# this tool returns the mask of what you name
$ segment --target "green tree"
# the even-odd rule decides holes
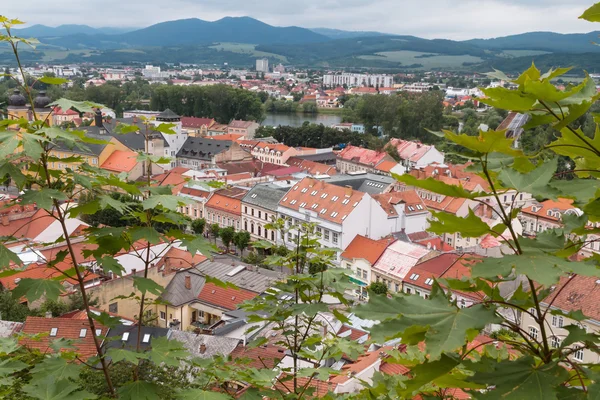
[[[216,240],[220,235],[221,228],[220,228],[219,224],[215,223],[210,225],[210,233],[213,237],[215,241],[215,245],[216,244]]]
[[[386,286],[383,282],[374,282],[369,285],[368,290],[378,295],[386,295],[388,292],[387,284]]]
[[[27,305],[20,303],[18,299],[14,299],[10,291],[2,289],[0,292],[0,320],[23,322],[26,318],[28,316],[32,314]]]
[[[191,228],[194,233],[198,235],[202,235],[204,231],[206,226],[206,221],[203,217],[199,219],[194,219],[191,224]]]
[[[244,251],[248,246],[250,242],[251,238],[250,233],[246,231],[239,231],[234,234],[233,238],[233,242],[235,245],[240,251],[240,255],[243,256]]]
[[[235,235],[235,231],[233,227],[228,227],[220,229],[219,234],[220,237],[227,250],[228,252],[229,250],[230,244],[231,244],[233,240]]]

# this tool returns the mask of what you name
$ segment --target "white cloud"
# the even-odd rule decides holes
[[[281,26],[325,27],[352,30],[370,30],[432,38],[466,39],[477,37],[486,38],[531,31],[586,32],[598,29],[597,25],[576,19],[592,3],[588,0],[468,0],[263,0],[254,3],[243,0],[105,0],[101,2],[86,0],[56,0],[51,3],[39,0],[29,0],[23,3],[15,2],[3,3],[2,12],[7,16],[20,18],[31,24],[39,23],[53,26],[61,24],[87,24],[93,26],[145,26],[168,20],[194,17],[207,20],[214,20],[227,16],[250,16],[271,24]]]

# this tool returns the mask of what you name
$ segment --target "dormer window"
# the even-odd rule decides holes
[[[51,328],[50,333],[50,337],[55,337],[57,336],[58,328]]]
[[[129,335],[130,335],[129,332],[124,332],[122,336],[122,339],[121,340],[125,342],[128,341]]]
[[[411,273],[410,279],[412,280],[416,280],[418,279],[420,275],[415,273],[413,273],[412,275]]]
[[[85,338],[87,333],[87,329],[86,328],[82,328],[80,331],[79,338]]]
[[[334,202],[338,200],[340,198],[337,196],[333,196],[331,200],[331,201],[335,201]]]
[[[151,335],[149,334],[144,334],[144,335],[142,339],[142,343],[149,343]]]

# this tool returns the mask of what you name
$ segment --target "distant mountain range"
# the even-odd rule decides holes
[[[13,29],[13,34],[23,37],[34,37],[36,38],[58,36],[63,36],[79,34],[85,34],[89,35],[102,34],[108,35],[121,34],[135,30],[137,28],[129,28],[107,27],[94,28],[87,25],[68,24],[55,27],[51,27],[39,24],[37,24],[27,28],[17,29]]]
[[[321,35],[323,35],[332,39],[342,39],[362,37],[383,36],[389,36],[389,34],[379,32],[371,31],[351,31],[335,29],[327,28],[312,28],[310,30]]]
[[[249,17],[228,17],[212,22],[194,18],[164,22],[140,29],[114,28],[93,28],[86,25],[63,25],[56,27],[37,25],[14,31],[18,36],[37,37],[42,43],[36,51],[27,52],[22,58],[28,62],[34,62],[42,59],[67,62],[128,63],[154,63],[173,62],[215,65],[226,63],[233,66],[250,67],[256,58],[267,57],[273,61],[300,66],[328,68],[366,68],[395,71],[440,69],[482,71],[494,68],[515,71],[527,66],[534,60],[544,66],[571,65],[592,71],[600,64],[600,47],[593,44],[600,32],[581,34],[562,34],[550,32],[533,32],[490,39],[475,39],[463,41],[440,39],[425,39],[413,36],[390,35],[378,32],[358,32],[325,28],[275,27]],[[0,62],[10,61],[10,54],[0,52]]]

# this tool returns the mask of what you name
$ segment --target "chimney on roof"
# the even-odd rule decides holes
[[[98,108],[97,108],[94,115],[95,125],[96,126],[102,130],[103,126],[103,122],[101,110]]]
[[[9,224],[9,217],[8,215],[4,215],[3,217],[2,215],[2,225],[4,226],[8,226]]]
[[[191,277],[190,275],[186,275],[184,279],[185,288],[188,290],[191,290]]]
[[[52,318],[53,316],[52,317],[52,312],[50,311],[46,311],[45,316],[45,318]]]
[[[204,354],[206,351],[206,343],[205,345],[204,343],[200,345],[199,352],[200,354]]]
[[[137,115],[136,117],[134,114],[132,121],[133,123],[137,123],[138,121]]]
[[[132,270],[132,275],[135,275],[137,270],[134,268]]]
[[[345,187],[345,196],[347,197],[351,197],[353,193],[353,188],[351,186],[347,185]]]

